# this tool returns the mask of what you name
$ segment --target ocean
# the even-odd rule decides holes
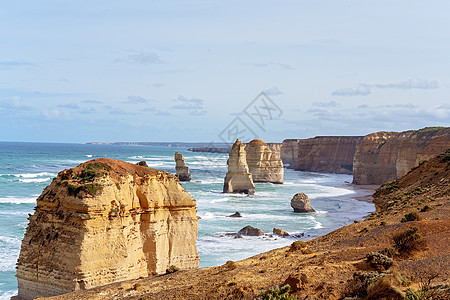
[[[229,260],[240,260],[262,252],[288,245],[297,239],[307,240],[329,232],[366,216],[375,209],[372,203],[355,200],[355,195],[362,192],[348,184],[352,179],[351,175],[302,172],[285,169],[285,184],[256,183],[256,193],[252,196],[222,193],[223,182],[227,169],[228,154],[202,153],[193,153],[182,147],[72,144],[30,143],[0,142],[0,299],[8,299],[17,293],[17,282],[15,276],[15,265],[19,254],[21,242],[28,222],[28,214],[32,214],[37,198],[58,172],[94,158],[105,157],[127,161],[133,163],[145,160],[149,166],[175,174],[174,153],[178,151],[183,154],[192,174],[192,182],[182,182],[183,187],[197,200],[197,213],[200,217],[198,234],[197,247],[200,257],[200,267],[221,265]],[[293,195],[300,192],[307,194],[316,213],[306,214],[295,214],[289,204]],[[267,235],[259,237],[245,237],[237,239],[226,233],[235,233],[247,225],[261,229]],[[284,238],[270,235],[274,227],[283,229],[295,236]],[[226,217],[238,211],[242,214],[242,218],[232,218]]]

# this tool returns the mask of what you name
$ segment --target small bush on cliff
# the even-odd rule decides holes
[[[304,241],[296,241],[292,243],[290,247],[290,251],[295,251],[303,249],[301,248],[305,248],[307,247],[307,243]]]
[[[379,271],[384,271],[390,269],[393,264],[393,259],[389,257],[378,252],[369,252],[366,256],[367,261],[371,264],[372,267]]]
[[[87,181],[91,181],[96,177],[100,177],[104,175],[106,173],[103,171],[109,171],[112,169],[111,168],[108,164],[104,163],[97,162],[93,163],[89,163],[81,173],[80,178],[81,179]]]
[[[413,227],[398,234],[393,236],[395,250],[396,249],[401,257],[403,255],[408,255],[416,251],[422,250],[427,246],[426,241],[422,237],[422,235],[418,233],[418,227]]]
[[[104,188],[99,184],[95,184],[97,183],[93,184],[88,184],[79,186],[75,185],[68,184],[68,187],[67,185],[69,195],[75,196],[79,196],[79,194],[82,190],[83,191],[91,195],[91,196],[95,196],[98,192],[102,190]]]
[[[419,213],[414,211],[409,213],[408,213],[404,215],[404,216],[401,220],[402,223],[407,222],[416,221],[420,221],[422,219]]]
[[[290,296],[289,297],[290,285],[286,285],[282,287],[281,288],[277,287],[268,290],[262,293],[259,297],[253,299],[256,300],[294,300],[296,299]]]
[[[448,148],[444,153],[440,155],[440,162],[443,163],[450,161],[450,148]]]
[[[170,267],[166,269],[166,274],[168,274],[176,272],[180,270],[179,268],[174,265],[171,265]]]

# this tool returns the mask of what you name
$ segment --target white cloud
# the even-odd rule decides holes
[[[274,96],[283,94],[283,92],[279,90],[280,89],[276,86],[273,86],[273,87],[263,90],[264,93],[269,96]]]
[[[203,109],[203,102],[205,102],[201,99],[193,98],[189,99],[185,97],[180,95],[177,99],[174,100],[174,102],[179,103],[171,107],[174,109],[188,110]]]
[[[377,84],[373,85],[374,87],[384,89],[384,88],[401,89],[435,89],[439,88],[438,82],[435,80],[431,80],[416,78],[412,79],[409,79],[405,81],[396,83],[384,84]]]
[[[149,100],[139,96],[128,96],[126,101],[123,103],[132,104],[144,104],[149,102]]]
[[[252,66],[261,68],[262,67],[275,67],[284,70],[295,70],[295,68],[291,65],[282,63],[274,62],[269,62],[267,63],[263,63],[251,64]]]
[[[371,94],[371,91],[369,85],[364,84],[360,84],[357,88],[346,88],[337,90],[332,93],[333,96],[365,96]]]
[[[152,64],[159,64],[163,63],[163,62],[156,53],[150,52],[151,53],[140,52],[142,53],[131,54],[124,58],[119,58],[114,61],[119,63],[122,62],[132,63],[145,65]]]
[[[438,82],[435,80],[430,80],[417,78],[413,78],[402,82],[383,84],[360,84],[355,88],[347,88],[339,89],[331,93],[334,96],[365,96],[371,94],[371,90],[376,89],[401,89],[405,90],[416,89],[435,89],[439,88]]]

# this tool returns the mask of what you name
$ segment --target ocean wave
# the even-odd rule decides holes
[[[49,181],[53,178],[33,178],[31,179],[19,179],[20,182],[29,183],[40,183]]]
[[[90,158],[94,155],[90,154],[85,155],[86,157]]]
[[[0,198],[0,203],[10,203],[14,204],[31,203],[36,203],[36,197],[8,197]]]
[[[58,174],[57,173],[41,172],[39,173],[33,173],[15,174],[9,174],[7,175],[12,175],[16,177],[23,178],[30,178],[47,177],[54,177]]]
[[[218,198],[220,199],[211,200],[210,203],[212,203],[225,202],[229,200],[229,198]]]
[[[19,255],[21,241],[19,238],[15,237],[4,236],[0,236],[0,257],[3,257],[0,261],[0,271],[14,271],[16,262]]]

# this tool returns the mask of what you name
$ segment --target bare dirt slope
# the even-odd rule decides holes
[[[286,247],[263,253],[239,262],[229,262],[221,266],[187,271],[179,271],[171,274],[124,282],[84,291],[80,291],[51,298],[52,299],[253,299],[269,288],[287,283],[291,285],[292,291],[291,296],[300,299],[341,299],[347,296],[358,296],[368,299],[401,299],[408,288],[418,289],[420,283],[429,279],[434,283],[450,284],[450,150],[447,153],[423,163],[398,180],[384,184],[374,195],[377,212],[368,217],[365,221],[346,226],[306,243],[306,247],[298,242],[296,247]],[[422,235],[417,237],[417,247],[409,252],[394,248],[394,236],[414,227],[418,228],[411,231]],[[393,256],[393,265],[388,272],[380,273],[379,265],[369,263],[366,258],[367,253],[375,251]],[[358,291],[360,279],[370,275],[377,276],[379,282],[388,282],[387,287],[381,294],[374,291]],[[421,220],[402,221],[406,214],[409,219],[419,218]],[[448,299],[445,292],[435,299]]]

